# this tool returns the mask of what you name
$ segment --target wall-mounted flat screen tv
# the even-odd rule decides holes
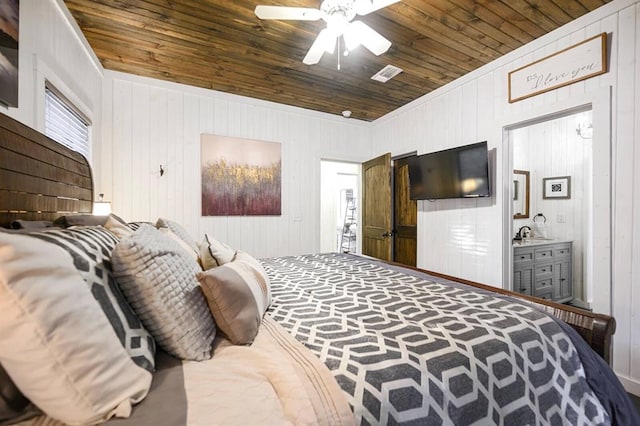
[[[410,158],[409,163],[410,198],[416,200],[424,199],[428,200],[456,198],[490,197],[490,192],[487,141],[421,155]]]

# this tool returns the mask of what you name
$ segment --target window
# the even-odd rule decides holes
[[[45,84],[45,134],[51,138],[73,150],[80,153],[89,159],[90,148],[89,135],[90,121],[66,98],[47,81]]]

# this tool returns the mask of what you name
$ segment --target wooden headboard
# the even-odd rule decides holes
[[[91,213],[93,204],[93,185],[91,168],[84,156],[75,152],[4,114],[0,114],[0,226],[8,227],[13,220],[52,220],[66,213]]]

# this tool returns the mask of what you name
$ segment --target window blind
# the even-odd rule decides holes
[[[90,123],[75,107],[54,88],[45,84],[45,134],[65,146],[80,153],[89,159],[90,148],[89,133],[89,129]]]

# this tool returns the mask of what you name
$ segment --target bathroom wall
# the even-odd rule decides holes
[[[533,219],[540,212],[546,217],[545,227],[548,238],[568,240],[573,240],[573,273],[574,295],[578,304],[586,304],[587,297],[584,293],[584,280],[586,276],[584,261],[584,246],[589,236],[588,215],[590,202],[592,167],[592,139],[588,133],[587,125],[592,123],[592,111],[587,111],[513,130],[510,135],[513,146],[514,169],[530,171],[530,217],[526,219],[514,219],[513,224],[513,235],[523,226],[529,226],[534,230]],[[543,199],[543,178],[555,177],[570,176],[570,199]],[[581,136],[575,131],[582,125]],[[542,222],[542,218],[536,218],[537,222]]]

